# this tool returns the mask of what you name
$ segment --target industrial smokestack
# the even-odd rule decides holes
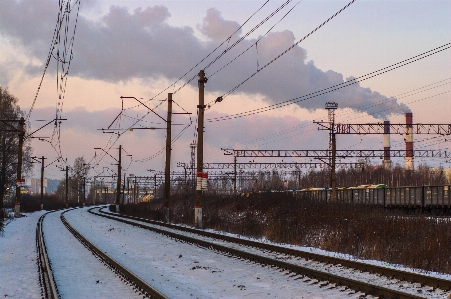
[[[390,121],[384,121],[384,156],[383,163],[384,169],[388,169],[387,170],[391,169],[390,149]]]
[[[413,114],[411,113],[407,113],[405,114],[406,120],[406,135],[405,140],[406,148],[405,165],[405,169],[408,170],[413,170],[414,168],[414,162],[413,141]]]

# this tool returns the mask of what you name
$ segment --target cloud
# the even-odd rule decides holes
[[[131,12],[125,7],[111,6],[108,13],[97,20],[90,19],[80,15],[75,38],[74,55],[69,75],[86,79],[101,80],[112,83],[126,82],[135,78],[165,78],[174,81],[206,56],[224,39],[240,27],[236,21],[225,20],[216,9],[208,9],[202,24],[197,29],[210,40],[204,41],[195,36],[194,28],[170,26],[167,21],[170,16],[168,9],[162,5],[144,8],[138,8]],[[278,60],[263,69],[234,92],[250,95],[262,95],[269,104],[280,103],[345,82],[342,74],[332,70],[323,71],[316,67],[313,61],[309,61],[307,51],[299,46],[295,46]],[[255,47],[256,39],[248,38],[229,51],[217,62],[205,71],[209,79],[206,91],[220,95],[230,90],[268,63],[296,42],[293,32],[286,30],[281,32],[272,32],[262,38]],[[32,1],[1,0],[0,5],[0,32],[2,36],[15,40],[31,54],[44,60],[56,18],[57,2],[53,0]],[[298,105],[309,110],[323,109],[325,102],[332,101],[338,102],[340,108],[348,107],[360,111],[375,112],[375,117],[383,118],[390,114],[407,112],[410,108],[373,90],[355,84],[348,87],[307,100],[299,102]],[[194,70],[188,77],[193,76],[219,54],[224,52],[232,42],[227,42],[222,48]],[[243,51],[250,47],[248,51],[234,62],[215,75],[210,76]],[[42,73],[43,66],[28,63],[27,70],[34,74]],[[237,105],[226,100],[219,105]],[[8,74],[3,73],[0,77],[3,82]],[[197,80],[193,80],[192,85],[197,86]]]
[[[198,28],[202,34],[215,41],[220,42],[224,41],[228,37],[239,29],[240,24],[234,21],[229,21],[223,19],[220,12],[213,8],[207,9],[207,14],[203,21],[202,26],[198,26]],[[239,35],[241,32],[241,28],[237,33]]]

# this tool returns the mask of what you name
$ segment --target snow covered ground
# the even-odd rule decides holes
[[[141,298],[132,287],[123,283],[119,277],[102,263],[89,251],[69,232],[60,219],[61,212],[50,213],[44,218],[43,225],[44,237],[54,276],[58,291],[62,298],[116,298]]]
[[[259,249],[254,247],[246,247],[246,251],[252,254],[262,256],[268,257],[315,270],[324,271],[326,268],[328,273],[380,286],[385,288],[407,293],[414,295],[432,299],[440,299],[446,296],[451,296],[450,293],[437,288],[433,289],[428,286],[422,286],[419,284],[413,284],[406,281],[400,281],[375,274],[356,270],[338,265],[326,265],[323,263],[273,252]],[[313,248],[309,248],[286,244],[282,246],[287,247],[300,251],[308,251],[323,255],[335,256],[340,258],[372,264],[387,268],[396,268],[400,270],[411,272],[419,272],[424,275],[424,271],[420,271],[386,263],[380,261],[356,260],[353,256],[329,252]],[[204,237],[193,233],[176,231],[170,228],[166,228],[135,220],[133,221],[145,226],[156,227],[157,229],[184,235],[193,238],[199,239],[226,247],[229,247],[234,249],[243,250],[242,246],[237,244],[208,237]],[[434,273],[433,276],[439,277],[443,279],[451,280],[449,275],[442,275]],[[272,243],[266,240],[260,240],[258,241],[269,243],[273,245],[281,246],[281,245]],[[236,238],[236,235],[226,234]],[[116,213],[110,213],[111,216]],[[211,233],[216,233],[210,230]],[[243,238],[250,239],[245,237],[240,237]]]
[[[25,214],[25,216],[12,221],[4,228],[4,233],[0,238],[0,297],[7,298],[41,298],[41,294],[37,264],[36,239],[36,226],[39,218],[44,212],[38,212]]]
[[[67,221],[97,246],[149,283],[171,298],[355,298],[356,294],[347,294],[335,288],[320,287],[316,284],[306,283],[296,277],[281,274],[279,270],[228,257],[205,249],[173,240],[159,234],[90,214],[84,209],[71,210],[65,214]],[[62,298],[134,298],[135,294],[131,287],[122,284],[116,276],[75,240],[59,220],[60,211],[47,215],[44,224],[45,237]],[[36,224],[39,218],[45,212],[35,212],[14,220],[5,227],[4,235],[0,237],[0,296],[7,298],[41,298],[36,261],[35,234]]]
[[[152,285],[170,298],[352,298],[336,289],[328,289],[302,282],[294,277],[283,275],[276,269],[261,266],[245,261],[237,260],[209,250],[173,240],[163,235],[87,213],[86,210],[79,209],[65,214],[69,223],[82,234],[97,246],[144,280]]]

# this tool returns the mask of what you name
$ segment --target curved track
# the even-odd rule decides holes
[[[195,229],[176,225],[163,223],[146,219],[116,214],[105,212],[97,213],[90,209],[91,213],[147,229],[152,230],[189,243],[196,244],[203,247],[212,249],[262,264],[274,266],[322,282],[332,283],[348,287],[354,290],[382,298],[426,298],[412,294],[378,285],[372,283],[332,274],[330,271],[324,269],[332,265],[340,265],[347,268],[351,268],[357,271],[362,272],[374,273],[378,276],[385,276],[389,279],[396,278],[395,282],[404,281],[416,286],[418,292],[424,292],[419,288],[422,286],[427,286],[428,291],[438,288],[445,290],[451,290],[451,281],[424,275],[392,269],[334,257],[316,254],[249,240],[236,238]],[[249,252],[253,250],[244,250],[222,245],[217,242],[196,237],[200,235],[207,237],[229,242],[251,248],[255,248],[259,250],[268,251],[278,254],[312,261],[316,261],[324,265],[322,270],[317,270],[283,261],[279,258],[270,257]],[[180,231],[187,232],[191,235],[180,233]]]
[[[51,267],[47,254],[47,251],[44,240],[44,233],[42,228],[42,224],[43,220],[47,213],[40,217],[37,224],[36,233],[36,244],[38,256],[38,265],[40,282],[43,295],[45,298],[54,299],[58,299],[58,292],[55,284]]]
[[[122,282],[127,284],[131,284],[141,297],[162,299],[166,299],[166,296],[131,272],[125,267],[103,252],[83,236],[68,223],[63,214],[70,210],[67,210],[61,213],[60,218],[65,227],[69,230],[74,237],[79,241],[105,265],[114,272],[114,275],[119,277]],[[48,251],[46,245],[44,236],[43,223],[45,216],[49,213],[45,213],[38,221],[36,233],[36,241],[38,256],[39,274],[43,297],[54,299],[62,297],[58,290],[54,275],[54,271],[52,271],[51,259],[48,255]],[[65,283],[71,283],[69,280]]]

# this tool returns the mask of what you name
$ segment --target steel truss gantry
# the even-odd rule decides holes
[[[336,134],[385,134],[394,134],[403,135],[410,134],[407,132],[411,132],[414,134],[430,134],[447,135],[451,135],[451,124],[407,124],[388,124],[390,130],[387,130],[387,124],[381,123],[355,124],[339,124],[334,124],[333,128]]]
[[[302,157],[305,158],[327,158],[331,156],[331,150],[244,150],[224,149],[224,155],[232,155],[236,157],[274,157],[285,158],[289,157],[298,158]],[[384,158],[384,150],[336,150],[336,158]],[[451,158],[451,152],[440,150],[413,150],[414,157],[428,157]],[[404,150],[390,150],[390,157],[405,157],[408,151]]]

